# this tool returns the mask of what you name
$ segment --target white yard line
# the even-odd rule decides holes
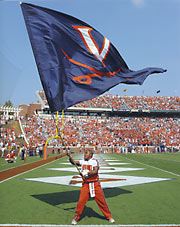
[[[157,167],[146,164],[142,162],[141,162],[131,159],[124,157],[125,159],[136,162],[143,165],[148,166],[152,168],[157,169],[164,172],[174,175],[180,177],[180,175],[174,173],[169,171],[167,171],[163,169],[161,169]]]

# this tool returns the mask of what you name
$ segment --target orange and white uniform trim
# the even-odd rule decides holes
[[[104,215],[107,219],[113,218],[112,217],[110,211],[107,204],[105,200],[104,194],[99,181],[99,177],[98,174],[96,174],[91,177],[83,182],[82,185],[81,192],[80,190],[80,195],[76,210],[74,218],[77,222],[78,221],[86,203],[89,199],[90,196],[94,198],[97,204]],[[93,168],[97,166],[99,167],[99,163],[98,161],[94,159],[91,159],[87,161],[83,160],[79,161],[79,162],[81,165],[81,171],[83,175],[88,173],[89,171],[93,170]]]
[[[79,162],[81,166],[81,172],[83,175],[88,174],[88,172],[92,171],[94,167],[99,167],[99,162],[95,159],[91,159],[87,161],[83,160],[80,160]],[[98,174],[95,175],[86,180],[85,182],[91,182],[98,181],[99,179],[99,178]]]

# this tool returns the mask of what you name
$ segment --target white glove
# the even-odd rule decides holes
[[[88,172],[90,172],[86,170],[82,172],[82,174],[84,177],[88,176]]]

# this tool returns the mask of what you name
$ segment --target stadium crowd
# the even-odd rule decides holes
[[[97,108],[111,108],[117,110],[124,110],[124,109],[128,110],[135,109],[156,110],[164,111],[165,110],[180,110],[180,97],[176,96],[175,97],[161,96],[130,96],[122,95],[124,96],[109,94],[104,94],[93,99],[74,105],[76,107],[83,107],[83,108],[87,107],[92,108],[92,107]],[[43,91],[39,91],[39,93],[43,101],[47,104],[47,101],[45,95]]]
[[[154,97],[148,96],[139,96],[141,97],[135,96],[123,96],[123,99],[130,109],[139,109],[156,110],[179,110],[180,108],[180,97],[167,97],[159,96],[161,97],[155,96]]]
[[[177,118],[147,118],[143,117],[139,118],[131,117],[121,118],[123,117],[87,116],[72,116],[64,115],[64,128],[63,132],[64,140],[69,147],[75,147],[79,148],[86,146],[92,147],[96,150],[98,149],[102,151],[105,147],[115,152],[138,151],[147,152],[149,147],[153,147],[153,152],[157,151],[160,147],[165,150],[168,148],[173,151],[180,151],[180,120]],[[161,110],[180,110],[180,97],[150,97],[124,96],[105,94],[88,101],[74,105],[77,107],[102,108],[108,108],[126,110],[132,109]],[[55,123],[51,116],[45,118],[35,115],[29,118],[21,117],[21,124],[28,143],[28,149],[35,148],[38,153],[49,138],[56,135],[56,128]],[[4,150],[11,152],[12,149],[19,149],[20,145],[17,141],[17,138],[23,136],[16,134],[13,128],[1,127],[0,130],[1,134],[0,139],[0,150],[3,156]],[[57,140],[49,140],[49,145],[53,146],[57,146]],[[40,97],[47,103],[44,92],[40,90]],[[61,129],[61,117],[58,123],[59,129]],[[59,140],[59,145],[62,145]]]
[[[73,147],[90,146],[95,148],[111,147],[116,151],[120,151],[126,147],[134,148],[144,150],[144,147],[150,146],[154,146],[154,149],[160,146],[169,147],[173,147],[179,150],[180,148],[180,123],[179,119],[167,118],[126,118],[114,117],[110,118],[102,117],[83,116],[83,117],[78,116],[70,117],[64,117],[64,139],[69,147]],[[34,116],[34,117],[22,120],[22,124],[28,141],[29,141],[30,146],[36,146],[37,144],[40,146],[45,143],[48,138],[55,135],[55,131],[56,129],[54,121],[51,119],[47,119]],[[57,143],[53,140],[48,143],[53,146]],[[59,119],[59,128],[61,128],[61,119]]]
[[[18,135],[16,134],[14,129],[12,128],[5,128],[1,127],[0,130],[0,149],[1,153],[0,157],[2,157],[6,156],[7,153],[10,153],[14,151],[19,149],[20,147],[20,143],[16,141],[16,139],[21,137],[21,135]]]

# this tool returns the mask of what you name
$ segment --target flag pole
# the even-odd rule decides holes
[[[61,128],[61,136],[63,139],[63,124],[64,112],[64,108],[62,111],[62,115]]]
[[[66,154],[66,156],[68,152],[67,147],[62,137],[62,134],[60,132],[58,126],[57,128],[57,123],[56,125],[56,129],[62,142],[62,144],[65,148]],[[75,166],[80,176],[81,176],[82,178],[81,173],[76,163],[74,163]],[[52,112],[52,116],[55,123],[56,122],[54,116]],[[63,114],[64,116],[64,113]],[[71,155],[70,156],[71,158]]]
[[[58,129],[57,131],[58,125],[58,112],[57,110],[56,121],[56,137],[58,134]]]

